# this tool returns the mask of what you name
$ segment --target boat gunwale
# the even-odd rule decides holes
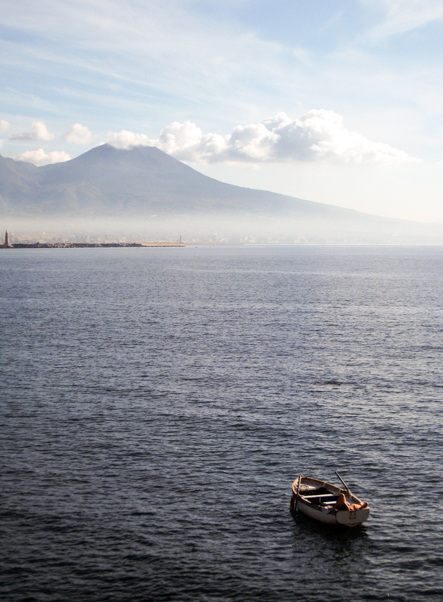
[[[301,475],[295,479],[292,485],[293,494],[297,497],[299,501],[303,501],[305,504],[309,504],[309,507],[320,510],[322,513],[321,506],[314,504],[304,497],[304,496],[298,489],[298,485],[299,479],[310,481],[306,484],[318,487],[330,488],[332,489],[331,493],[335,493],[339,495],[343,493],[347,494],[346,498],[354,503],[363,504],[363,501],[350,491],[338,486],[332,484],[326,481],[303,475]]]

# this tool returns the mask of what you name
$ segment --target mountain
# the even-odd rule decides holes
[[[203,175],[154,147],[137,147],[130,150],[120,150],[108,145],[102,145],[70,161],[41,167],[0,157],[0,202],[4,213],[30,215],[70,213],[92,215],[109,215],[113,214],[138,215],[157,213],[167,215],[172,213],[189,214],[220,214],[233,213],[276,215],[283,214],[316,215],[320,212],[333,215],[344,210],[279,194],[229,185]]]
[[[251,235],[258,232],[269,232],[271,236],[298,237],[314,233],[323,237],[353,237],[353,241],[375,240],[385,236],[404,236],[411,228],[411,223],[377,217],[329,205],[317,203],[275,193],[230,185],[205,176],[154,147],[136,147],[130,150],[122,150],[103,144],[70,161],[41,167],[0,156],[0,214],[5,221],[14,218],[67,219],[88,219],[94,221],[116,219],[119,223],[158,219],[156,223],[186,224],[190,227],[199,223],[201,228],[213,228],[215,223],[218,229]],[[440,230],[433,228],[433,236],[440,236]],[[424,229],[416,225],[416,234]]]

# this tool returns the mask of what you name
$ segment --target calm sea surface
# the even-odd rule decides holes
[[[0,254],[1,365],[0,488],[0,600],[42,601],[236,600],[241,601],[443,600],[443,388],[442,365],[443,325],[443,247],[186,247],[185,248],[4,250]],[[289,515],[291,483],[300,472],[336,482],[336,468],[358,496],[370,502],[372,514],[365,526],[341,530]]]

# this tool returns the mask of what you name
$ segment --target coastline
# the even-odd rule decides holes
[[[144,247],[185,247],[184,243],[153,242],[138,243],[134,242],[132,243],[42,243],[36,242],[38,243],[20,243],[4,245],[0,245],[0,249],[47,248],[92,248],[99,247],[103,248],[137,247],[139,248]]]

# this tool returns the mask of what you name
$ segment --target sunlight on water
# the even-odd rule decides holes
[[[2,370],[3,389],[1,439],[3,504],[0,595],[10,600],[293,600],[296,594],[304,600],[442,600],[443,594],[440,501],[443,491],[439,459],[442,441],[441,337],[443,326],[443,256],[439,248],[371,247],[222,247],[218,248],[17,250],[1,252]],[[362,528],[339,530],[289,515],[290,484],[300,472],[334,481],[337,468],[357,495],[371,503],[371,518]]]

